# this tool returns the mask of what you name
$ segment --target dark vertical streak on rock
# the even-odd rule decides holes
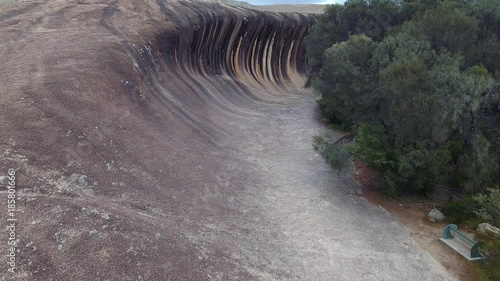
[[[155,39],[135,43],[148,51],[141,53],[138,60],[137,51],[130,54],[138,64],[139,71],[153,93],[173,114],[177,115],[196,131],[211,141],[216,142],[218,137],[226,131],[214,120],[226,114],[241,115],[245,106],[265,101],[288,86],[297,82],[292,79],[303,77],[306,73],[304,51],[302,44],[308,28],[316,19],[312,16],[293,14],[275,14],[202,3],[182,2],[171,4],[161,0],[155,0],[160,10],[174,26],[158,32]],[[111,6],[103,16],[102,25],[107,28],[112,28],[106,23],[113,11]]]
[[[316,19],[311,16],[296,14],[274,14],[199,3],[180,2],[184,11],[174,11],[161,0],[156,0],[162,11],[168,18],[173,18],[177,25],[174,34],[168,35],[177,44],[168,46],[174,49],[167,53],[172,54],[167,59],[168,65],[177,67],[180,71],[208,75],[228,75],[234,79],[251,78],[260,84],[271,82],[280,85],[287,82],[290,78],[290,72],[296,72],[301,75],[306,73],[303,43],[308,28]],[[183,18],[179,15],[190,15]],[[162,44],[167,43],[163,39]]]

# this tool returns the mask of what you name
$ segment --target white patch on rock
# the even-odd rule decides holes
[[[60,193],[64,191],[69,192],[77,192],[85,195],[92,196],[94,195],[94,192],[91,188],[91,182],[87,175],[80,174],[73,174],[68,177],[62,176],[56,180],[50,180],[49,183],[50,184],[57,188]]]
[[[109,220],[110,218],[110,214],[103,211],[102,212],[96,209],[93,209],[89,212],[91,213],[99,216],[103,219],[105,220]]]
[[[445,215],[440,211],[436,209],[432,209],[429,213],[428,215],[428,219],[432,222],[441,222],[445,219]]]

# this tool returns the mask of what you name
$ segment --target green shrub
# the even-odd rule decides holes
[[[336,170],[341,171],[347,170],[349,166],[349,159],[350,153],[348,149],[344,146],[338,145],[340,146],[330,146],[326,148],[323,155],[325,159],[330,166]]]
[[[350,152],[345,146],[341,145],[336,145],[328,141],[324,135],[317,135],[313,137],[313,145],[314,149],[320,153],[324,157],[326,162],[334,169],[340,171],[346,170],[349,166],[349,162]]]
[[[393,154],[388,148],[386,137],[381,127],[370,124],[362,124],[357,131],[356,140],[352,148],[353,153],[357,156],[366,161],[376,169],[379,170],[384,170],[396,164],[391,158],[391,154]]]
[[[315,150],[320,152],[321,153],[322,153],[322,149],[327,145],[327,143],[324,136],[322,135],[317,135],[313,136],[313,146]]]
[[[490,223],[496,226],[500,226],[500,189],[498,188],[493,189],[488,189],[489,194],[481,194],[474,197],[474,198],[478,205],[478,208],[474,211],[477,216]]]
[[[481,241],[485,244],[481,248],[482,252],[486,255],[486,259],[482,260],[478,265],[481,274],[484,280],[496,281],[500,280],[500,239],[496,238],[483,238],[477,239]]]
[[[394,198],[398,196],[398,184],[396,180],[397,176],[393,174],[390,170],[386,170],[380,180],[381,180],[382,186],[382,192],[387,196],[391,198]]]
[[[443,208],[442,211],[445,215],[450,223],[461,224],[461,223],[476,224],[477,216],[474,211],[477,207],[477,202],[471,197],[467,197],[467,198],[452,202],[447,203]]]
[[[349,126],[344,124],[339,117],[339,113],[337,109],[336,108],[336,104],[334,99],[332,98],[322,98],[316,101],[318,105],[323,116],[328,119],[328,121],[335,125],[336,128],[343,129],[349,129]]]

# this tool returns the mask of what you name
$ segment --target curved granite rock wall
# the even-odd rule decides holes
[[[247,137],[257,135],[269,108],[286,100],[304,82],[306,67],[302,41],[315,18],[300,14],[281,15],[206,4],[158,0],[154,1],[130,0],[31,1],[0,7],[0,57],[2,61],[0,80],[0,129],[0,174],[11,168],[18,169],[20,193],[29,194],[19,217],[19,228],[22,234],[18,274],[32,280],[166,280],[208,280],[207,274],[214,274],[211,279],[260,280],[253,269],[274,260],[273,243],[265,231],[256,237],[252,231],[262,227],[253,219],[266,217],[258,206],[261,168],[241,153]],[[261,151],[265,148],[246,145],[250,151]],[[267,260],[259,254],[261,250],[270,253]],[[7,272],[6,263],[1,263],[0,271]]]
[[[135,59],[134,64],[149,88],[149,92],[155,94],[171,111],[178,115],[196,131],[208,137],[206,141],[213,141],[216,133],[223,133],[220,124],[228,120],[227,114],[235,114],[239,116],[250,113],[245,109],[260,101],[270,102],[279,101],[278,97],[293,91],[298,87],[302,86],[307,69],[303,42],[309,28],[315,21],[314,16],[299,14],[277,14],[199,3],[182,2],[175,6],[167,5],[164,1],[158,0],[158,4],[165,20],[174,26],[166,29],[158,28],[134,43],[135,50],[128,50]]]
[[[0,276],[17,280],[250,280],[428,280],[447,280],[429,256],[416,247],[402,226],[378,209],[358,201],[350,177],[330,174],[330,169],[311,147],[311,137],[324,129],[318,120],[314,93],[298,89],[305,80],[306,67],[302,41],[314,18],[300,14],[280,15],[220,6],[171,0],[39,0],[0,5],[0,176],[16,168],[16,242],[16,274],[8,276],[8,262],[0,261]],[[7,210],[6,190],[0,186],[0,209]],[[1,242],[0,253],[8,253],[7,243]]]
[[[289,73],[297,71],[303,74],[305,70],[304,51],[302,41],[307,30],[310,19],[302,15],[274,15],[259,13],[243,13],[238,15],[216,11],[206,10],[202,12],[196,12],[198,20],[179,29],[175,35],[175,45],[162,50],[173,55],[168,57],[168,64],[175,64],[184,71],[192,71],[210,75],[218,74],[228,75],[236,79],[253,79],[262,84],[268,82],[281,84],[290,80]]]
[[[178,71],[209,75],[227,75],[234,79],[248,81],[252,79],[263,85],[270,83],[280,85],[290,81],[292,75],[305,74],[306,68],[304,53],[303,40],[309,27],[314,21],[313,17],[300,14],[274,14],[215,6],[203,4],[189,4],[184,5],[186,16],[179,16],[179,11],[174,12],[165,8],[163,10],[168,18],[175,18],[176,27],[174,32],[165,32],[158,35],[158,48],[165,56],[166,64]]]

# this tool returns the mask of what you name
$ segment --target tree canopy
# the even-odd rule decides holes
[[[311,29],[306,42],[307,57],[310,65],[312,86],[323,96],[318,102],[325,117],[338,126],[356,133],[357,137],[351,150],[379,170],[387,191],[392,194],[411,192],[427,194],[440,185],[474,194],[499,185],[500,141],[500,2],[496,0],[459,1],[421,0],[349,0],[343,5],[330,5]]]

